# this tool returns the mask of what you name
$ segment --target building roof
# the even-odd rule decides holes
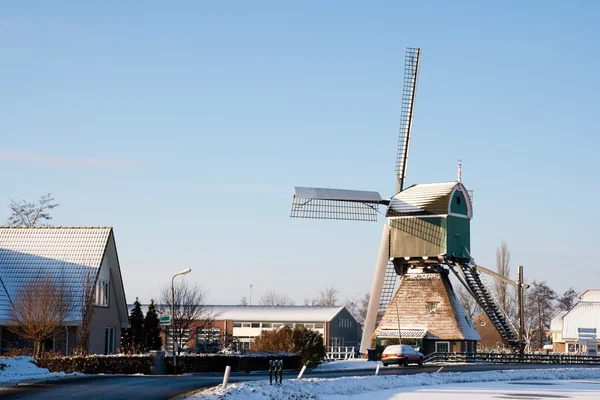
[[[550,326],[550,330],[553,331],[562,331],[563,329],[563,321],[564,317],[567,313],[567,311],[559,311],[551,320]]]
[[[388,213],[387,217],[411,215],[446,215],[450,214],[450,205],[453,194],[457,190],[463,191],[468,202],[468,217],[472,218],[472,207],[469,194],[463,184],[459,182],[454,181],[452,182],[418,184],[409,187],[394,196],[390,201]]]
[[[576,340],[578,337],[578,328],[596,328],[597,332],[600,332],[600,302],[580,301],[567,313],[563,316],[563,333],[562,335],[563,339],[571,339]]]
[[[49,277],[57,278],[65,282],[75,308],[79,308],[81,304],[82,289],[84,280],[90,272],[95,280],[102,263],[112,230],[110,227],[0,227],[0,282],[5,293],[0,292],[0,321],[8,321],[10,317],[10,307],[6,309],[5,304],[7,299],[13,299],[22,285],[29,281],[40,281]],[[77,320],[76,316],[72,315],[70,319]]]
[[[214,320],[228,320],[246,322],[254,321],[261,322],[327,322],[333,320],[335,316],[345,308],[342,306],[266,306],[254,305],[250,306],[234,305],[207,305],[206,310],[214,314]],[[142,305],[142,312],[147,313],[147,305]],[[129,303],[128,308],[130,313],[134,305]],[[164,308],[164,306],[157,305],[157,309]]]
[[[599,302],[600,300],[600,290],[596,289],[588,289],[583,292],[579,297],[581,301],[594,301]]]
[[[375,332],[375,337],[380,337],[380,332],[387,330],[397,330],[399,324],[402,330],[423,330],[427,332],[425,336],[426,339],[446,340],[481,340],[480,336],[464,310],[453,289],[446,275],[439,273],[419,273],[416,269],[413,273],[409,270],[402,278],[399,287],[382,318],[380,323]],[[434,311],[430,310],[430,306],[435,307]]]

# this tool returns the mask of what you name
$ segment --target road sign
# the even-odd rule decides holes
[[[160,316],[160,325],[164,326],[169,325],[171,325],[171,316],[169,315],[164,315]]]

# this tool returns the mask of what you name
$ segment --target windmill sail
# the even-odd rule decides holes
[[[295,218],[326,219],[369,221],[377,221],[378,205],[386,203],[377,192],[369,191],[335,189],[300,187],[296,187],[290,217]]]
[[[406,168],[409,146],[410,134],[412,122],[414,105],[420,54],[420,48],[406,48],[405,59],[404,83],[403,90],[400,129],[398,146],[397,151],[396,168],[397,178],[396,193],[402,191],[406,174]]]

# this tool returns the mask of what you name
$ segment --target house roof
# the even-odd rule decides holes
[[[468,201],[469,218],[472,217],[470,197],[466,189],[461,183],[454,181],[452,182],[418,184],[409,187],[394,196],[390,201],[388,213],[387,217],[411,215],[446,215],[450,214],[450,204],[454,191],[459,190],[466,194],[465,197]]]
[[[578,339],[578,328],[596,328],[597,332],[600,332],[600,302],[580,301],[568,312],[563,316],[563,339]]]
[[[254,305],[250,306],[232,305],[207,305],[206,309],[213,313],[215,320],[249,321],[268,322],[323,322],[330,321],[345,308],[342,306],[267,306]],[[142,312],[147,313],[147,305],[142,305]],[[129,313],[134,305],[129,303],[128,307]],[[160,304],[156,308],[161,309]]]
[[[562,331],[563,327],[563,321],[564,317],[567,313],[567,311],[559,311],[551,320],[550,326],[550,330],[553,331]]]
[[[28,281],[40,281],[49,277],[55,277],[65,281],[75,307],[80,307],[83,283],[87,274],[92,273],[95,280],[102,263],[112,229],[108,227],[0,227],[0,281],[6,292],[0,291],[0,321],[6,321],[10,319],[10,308],[6,309],[3,305],[7,298],[13,299],[19,289]],[[73,321],[78,318],[73,314]]]
[[[579,297],[581,301],[596,301],[596,302],[600,301],[600,290],[596,289],[588,289],[583,292]]]

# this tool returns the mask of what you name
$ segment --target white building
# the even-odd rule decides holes
[[[560,311],[551,321],[550,332],[552,337],[553,345],[553,352],[562,353],[582,353],[585,349],[585,345],[578,342],[578,330],[581,328],[595,328],[596,332],[600,332],[600,290],[587,290],[579,296],[580,301],[569,311]]]

